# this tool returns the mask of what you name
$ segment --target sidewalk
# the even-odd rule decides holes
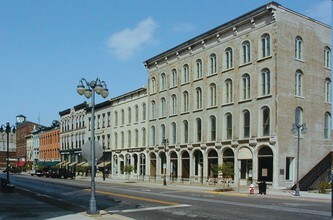
[[[324,194],[315,192],[303,191],[300,192],[300,196],[294,196],[294,190],[284,189],[274,189],[270,187],[267,188],[266,195],[258,195],[258,186],[255,186],[255,193],[250,195],[249,187],[245,186],[241,186],[240,188],[234,188],[230,191],[226,191],[218,190],[222,188],[217,185],[209,185],[205,184],[203,185],[194,184],[168,183],[167,181],[167,186],[164,186],[162,182],[148,182],[136,181],[134,180],[129,182],[123,179],[117,179],[105,178],[105,182],[102,177],[98,176],[95,179],[96,183],[108,183],[113,184],[111,183],[122,184],[129,184],[139,186],[153,187],[160,188],[172,188],[172,190],[178,189],[181,190],[202,192],[223,194],[233,196],[231,195],[237,196],[235,195],[248,196],[264,196],[277,198],[309,200],[322,201],[331,201],[331,193],[329,192]],[[76,178],[77,180],[90,181],[90,177],[77,176]]]

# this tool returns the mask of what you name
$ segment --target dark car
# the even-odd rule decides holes
[[[16,167],[9,167],[5,169],[4,168],[3,173],[7,173],[7,171],[8,169],[9,173],[13,173],[20,174],[21,172],[22,171],[18,168]]]
[[[64,168],[60,168],[56,170],[52,170],[52,172],[50,174],[51,177],[56,178],[65,178],[63,179],[71,178],[73,179],[75,177],[73,172],[70,171]]]
[[[41,170],[36,170],[35,173],[35,175],[39,177],[43,176],[43,171]]]

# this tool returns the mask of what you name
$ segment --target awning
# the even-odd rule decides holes
[[[81,162],[77,164],[77,166],[81,166],[87,162]]]
[[[49,167],[55,166],[60,162],[58,161],[41,161],[37,163],[37,165],[46,166],[51,166]]]
[[[57,164],[56,165],[56,166],[60,166],[64,164],[66,162],[64,161],[62,162],[61,162]]]
[[[101,168],[105,166],[109,166],[108,165],[112,163],[110,162],[103,162],[99,164],[98,163],[97,167]]]
[[[23,167],[25,165],[25,161],[17,161],[17,166],[19,167]]]
[[[65,162],[63,165],[65,166],[71,163],[69,162]]]
[[[87,167],[89,165],[88,162],[84,162],[84,163],[79,166]]]
[[[69,166],[73,166],[77,164],[77,162],[73,162],[69,164]]]

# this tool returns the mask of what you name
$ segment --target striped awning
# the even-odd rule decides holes
[[[60,166],[64,164],[66,162],[64,161],[61,162],[57,164],[56,165],[56,166]]]
[[[81,162],[77,164],[77,166],[81,166],[87,162]]]
[[[73,162],[69,164],[69,166],[73,166],[77,164],[77,162]]]
[[[111,162],[102,162],[98,164],[97,167],[101,168],[105,166],[109,166],[107,165],[111,164]]]

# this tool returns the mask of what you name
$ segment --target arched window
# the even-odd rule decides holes
[[[115,126],[118,126],[118,113],[116,110],[114,113],[114,122]]]
[[[325,115],[324,130],[324,138],[326,139],[330,139],[331,125],[331,114],[328,112],[326,112]]]
[[[151,135],[151,146],[155,146],[156,144],[156,139],[155,128],[153,125],[151,128],[151,133],[150,131]]]
[[[244,110],[243,113],[243,137],[245,138],[249,138],[250,136],[250,112],[248,110]]]
[[[295,95],[298,96],[302,96],[302,87],[303,81],[302,83],[303,79],[302,81],[303,76],[302,72],[299,70],[297,70],[295,74]]]
[[[233,67],[233,55],[232,48],[228,47],[227,49],[226,47],[225,54],[225,69],[229,69]]]
[[[172,87],[173,87],[177,86],[178,82],[177,70],[176,69],[172,69],[172,82],[171,83]]]
[[[115,131],[114,136],[114,144],[116,150],[118,147],[118,135]]]
[[[210,141],[215,141],[216,139],[216,117],[212,115],[212,116],[209,117],[210,121],[209,119],[210,123]]]
[[[249,99],[250,99],[251,95],[250,94],[250,90],[251,86],[250,81],[250,75],[248,74],[244,74],[242,77],[242,88],[243,98],[244,100]]]
[[[197,142],[201,142],[202,127],[201,120],[202,119],[198,118],[196,120],[196,140]]]
[[[144,103],[142,103],[142,120],[145,121],[146,119],[146,104]]]
[[[325,102],[330,103],[331,103],[332,97],[331,95],[332,91],[331,84],[331,80],[328,78],[326,78],[325,81]]]
[[[302,47],[303,41],[301,37],[299,36],[298,35],[295,39],[295,58],[301,60],[302,60],[303,56],[302,55],[303,52]]]
[[[264,108],[263,106],[261,113],[262,111],[262,135],[265,136],[269,136],[270,134],[270,110],[266,105]]]
[[[152,101],[151,104],[151,114],[152,118],[150,119],[155,119],[156,117],[156,105],[155,101]]]
[[[135,129],[135,145],[133,146],[138,147],[139,137],[139,133],[137,129]]]
[[[135,122],[137,123],[139,119],[138,120],[139,116],[139,110],[137,105],[135,105]]]
[[[177,134],[176,123],[172,122],[171,125],[172,138],[171,136],[172,139],[171,140],[172,142],[171,143],[175,145],[177,142]]]
[[[270,71],[267,69],[263,69],[261,72],[261,95],[269,95],[270,93]]]
[[[131,121],[131,109],[129,106],[128,111],[128,122],[130,125]]]
[[[160,91],[162,91],[166,90],[166,77],[165,73],[162,73],[161,76],[161,84]]]
[[[151,80],[151,88],[150,86],[151,90],[150,89],[151,93],[156,93],[156,81],[155,77],[152,77]]]
[[[183,67],[183,83],[185,83],[189,82],[189,67],[186,63]]]
[[[266,33],[261,36],[261,56],[262,58],[267,57],[271,55],[271,51],[270,47],[271,49],[270,42],[270,35]]]
[[[163,140],[166,138],[166,134],[165,131],[166,133],[165,126],[163,123],[161,126],[161,136]]]
[[[324,49],[324,64],[325,68],[331,69],[331,50],[330,48],[326,46]]]
[[[129,129],[127,133],[128,135],[128,139],[127,137],[128,141],[127,139],[128,143],[127,142],[128,146],[126,147],[130,148],[131,146],[132,139],[132,135],[130,130]]]
[[[146,129],[144,128],[142,128],[142,146],[145,146],[146,144]]]
[[[121,135],[121,148],[124,148],[124,140],[125,140],[124,136],[124,132],[122,130]]]
[[[171,97],[172,101],[172,115],[178,114],[177,113],[177,98],[175,94],[174,93]]]
[[[188,112],[189,110],[189,93],[186,91],[184,91],[183,94],[183,112]]]
[[[229,113],[228,112],[225,116],[226,122],[226,139],[232,139],[232,115]]]
[[[203,74],[202,69],[202,60],[200,59],[199,58],[196,62],[196,78],[198,79],[202,78]]]
[[[184,143],[188,143],[188,121],[184,120],[183,123],[183,130],[184,140],[183,138],[184,142]]]
[[[210,74],[215,74],[217,70],[216,69],[217,64],[216,60],[216,56],[215,54],[211,54],[210,57]]]
[[[123,108],[121,111],[121,125],[124,125],[125,121],[125,114]]]
[[[233,90],[232,81],[231,79],[227,79],[225,82],[225,103],[231,103],[233,100]]]
[[[196,88],[196,109],[202,109],[202,92],[201,88],[197,87],[199,88]]]
[[[165,117],[166,115],[166,99],[165,98],[161,98],[161,117]]]
[[[245,64],[250,62],[251,61],[251,57],[250,42],[248,41],[244,41],[242,44],[242,64]]]
[[[210,102],[210,107],[216,106],[217,105],[216,98],[216,86],[213,82],[210,86],[210,98],[209,96],[210,100],[209,98]]]

